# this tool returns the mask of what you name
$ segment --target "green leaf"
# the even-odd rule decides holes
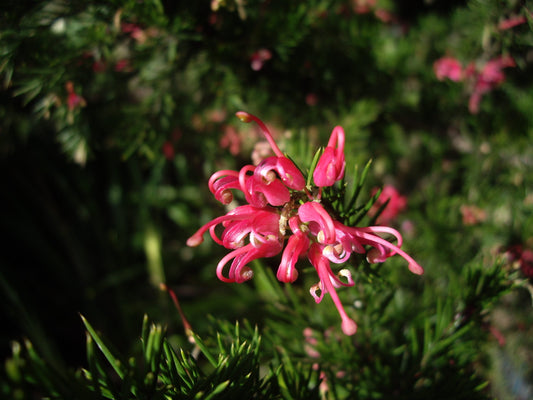
[[[84,316],[80,315],[85,326],[88,332],[92,338],[96,343],[102,353],[108,361],[111,366],[122,380],[125,375],[126,371],[124,369],[123,364],[120,360],[116,358],[105,344],[104,342],[87,320],[86,320]]]
[[[212,353],[211,352],[207,347],[203,341],[196,333],[192,332],[192,336],[194,340],[195,343],[201,351],[204,356],[205,356],[212,366],[216,368],[219,364],[220,362],[216,360]]]

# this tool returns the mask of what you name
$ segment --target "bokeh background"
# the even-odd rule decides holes
[[[326,304],[315,305],[306,289],[317,277],[305,273],[294,289],[301,302],[299,333],[272,324],[273,295],[266,279],[231,286],[216,280],[215,266],[225,252],[209,240],[197,248],[187,248],[185,241],[198,227],[225,211],[206,188],[209,176],[218,169],[243,167],[260,151],[261,132],[234,117],[240,109],[257,115],[271,128],[279,144],[299,165],[308,165],[315,149],[325,144],[333,126],[342,125],[346,133],[347,175],[372,160],[363,193],[368,199],[375,187],[392,186],[405,197],[407,206],[389,223],[404,234],[405,248],[427,270],[423,278],[411,276],[402,261],[391,259],[371,273],[361,272],[361,288],[343,290],[344,302],[369,305],[355,310],[361,326],[354,346],[362,354],[386,354],[387,347],[414,352],[404,363],[431,363],[432,378],[415,386],[401,386],[403,369],[384,356],[379,363],[361,356],[354,368],[372,364],[375,368],[357,379],[384,381],[360,398],[389,398],[386,393],[407,393],[464,374],[475,377],[479,398],[526,399],[533,395],[531,292],[527,289],[533,275],[533,31],[533,3],[516,0],[382,0],[243,0],[181,1],[158,0],[46,1],[5,1],[0,10],[0,211],[0,301],[2,313],[0,352],[3,360],[11,357],[13,340],[29,339],[48,363],[72,370],[85,364],[85,339],[81,313],[123,353],[135,348],[144,314],[168,326],[170,338],[178,345],[187,345],[180,320],[160,282],[174,289],[194,330],[207,335],[214,323],[206,315],[229,321],[249,319],[291,348],[302,347],[306,314],[317,328],[337,325],[334,309]],[[472,318],[472,334],[454,336],[447,329]],[[451,338],[433,354],[430,344]],[[275,259],[262,264],[266,270],[277,265]],[[2,390],[8,394],[14,386],[6,383]]]

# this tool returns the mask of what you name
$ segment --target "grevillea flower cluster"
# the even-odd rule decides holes
[[[325,190],[344,178],[345,158],[344,154],[345,136],[343,128],[337,125],[333,130],[327,145],[316,160],[307,180],[299,168],[280,150],[265,124],[255,116],[245,112],[237,112],[237,117],[244,122],[256,122],[267,139],[275,155],[265,159],[256,166],[247,165],[238,170],[223,170],[216,172],[210,177],[208,185],[215,198],[223,204],[228,206],[233,200],[235,191],[241,192],[247,204],[236,207],[224,215],[214,219],[203,226],[187,240],[187,246],[199,246],[203,241],[204,234],[209,233],[213,240],[231,251],[218,262],[216,270],[217,277],[224,282],[244,282],[252,278],[253,272],[249,264],[256,259],[281,255],[281,262],[277,271],[277,280],[291,284],[298,278],[297,261],[305,256],[316,271],[319,281],[310,288],[310,293],[318,304],[328,292],[342,319],[341,328],[346,335],[353,335],[357,329],[355,321],[349,317],[338,296],[336,289],[343,286],[353,286],[354,282],[349,269],[343,268],[334,273],[331,264],[345,264],[354,253],[365,254],[369,263],[380,263],[397,253],[407,261],[410,271],[416,274],[423,274],[423,268],[402,249],[402,237],[398,231],[385,226],[355,227],[345,225],[337,219],[324,194]],[[393,238],[395,244],[383,237]]]

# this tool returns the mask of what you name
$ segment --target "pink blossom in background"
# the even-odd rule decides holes
[[[92,67],[93,72],[98,73],[104,72],[106,70],[107,66],[104,61],[100,60],[97,60],[93,62]]]
[[[65,85],[66,90],[68,95],[67,100],[67,105],[69,110],[72,111],[77,108],[83,107],[87,104],[84,98],[76,93],[74,87],[73,83],[71,81],[67,81]]]
[[[252,70],[257,71],[261,70],[263,67],[266,61],[270,60],[272,58],[272,54],[270,50],[263,48],[262,48],[253,53],[251,57],[250,58],[251,66]]]
[[[268,142],[264,141],[260,141],[255,144],[252,152],[251,157],[253,164],[254,165],[256,166],[265,159],[271,156],[272,154],[272,150]]]
[[[510,67],[514,67],[515,63],[513,59],[509,57],[498,57],[498,58],[488,61],[483,67],[481,71],[478,75],[475,87],[475,90],[484,91],[488,91],[492,89],[498,85],[504,82],[505,76],[502,70],[504,68]]]
[[[216,108],[207,113],[207,117],[208,121],[216,123],[221,123],[225,121],[227,117],[227,113],[224,109]]]
[[[462,221],[465,226],[470,226],[478,224],[486,220],[486,212],[482,209],[476,206],[472,205],[461,205],[460,210],[462,217]]]
[[[488,61],[479,69],[474,62],[469,63],[466,68],[463,68],[460,62],[456,59],[452,57],[444,57],[439,59],[434,62],[433,67],[437,79],[442,80],[446,78],[455,82],[466,81],[467,85],[471,86],[468,105],[469,111],[473,114],[478,113],[481,100],[484,95],[504,82],[505,78],[503,69],[516,66],[514,60],[508,56],[501,56]]]
[[[385,185],[379,197],[369,211],[369,216],[374,216],[381,207],[388,201],[388,203],[376,220],[377,224],[388,224],[396,219],[399,214],[407,208],[407,198],[401,195],[394,186],[389,185]],[[378,189],[375,188],[372,193],[373,195],[377,193]]]
[[[242,140],[234,127],[230,125],[226,125],[224,128],[224,133],[220,140],[219,144],[220,144],[221,148],[225,148],[229,149],[230,153],[234,156],[238,155],[241,149]]]
[[[376,5],[376,0],[353,0],[353,9],[355,13],[359,14],[363,14],[371,12],[375,7]]]
[[[507,254],[511,262],[517,262],[523,274],[529,279],[533,279],[533,252],[530,248],[525,248],[520,244],[511,246],[507,250]]]
[[[456,59],[452,57],[443,57],[434,62],[433,66],[436,77],[440,80],[444,80],[446,78],[456,82],[463,80],[463,69],[461,63]]]
[[[513,17],[503,20],[498,24],[498,29],[501,30],[506,30],[514,28],[516,26],[523,24],[527,22],[527,20],[525,16],[513,16]]]
[[[398,22],[397,17],[393,14],[387,10],[383,9],[375,9],[374,14],[381,22],[386,23]]]
[[[168,140],[164,142],[161,149],[163,154],[166,159],[170,161],[174,159],[175,155],[174,147],[171,141]]]
[[[308,106],[316,106],[318,102],[318,97],[316,94],[312,93],[308,93],[305,98],[305,101]]]
[[[503,68],[513,67],[516,65],[513,59],[507,56],[502,56],[488,61],[483,67],[480,72],[473,74],[474,83],[474,87],[469,100],[469,111],[473,114],[479,113],[479,107],[482,96],[497,87],[506,80],[503,72]]]
[[[237,112],[237,116],[245,123],[256,122],[274,154],[263,159],[256,165],[247,165],[238,170],[219,170],[209,178],[208,187],[218,201],[227,205],[234,201],[234,191],[242,193],[246,203],[207,223],[188,239],[187,246],[199,246],[203,241],[203,237],[207,232],[215,242],[231,251],[219,261],[216,270],[217,277],[224,282],[241,283],[253,278],[253,271],[249,265],[252,260],[282,254],[276,277],[282,282],[291,283],[298,279],[297,263],[304,258],[314,267],[319,281],[310,287],[310,293],[317,303],[321,302],[327,293],[332,300],[341,318],[341,328],[346,335],[354,335],[358,327],[345,309],[337,293],[337,288],[355,286],[351,273],[346,267],[335,272],[331,265],[342,264],[348,261],[353,253],[365,254],[369,263],[380,263],[394,255],[399,255],[407,261],[409,270],[415,274],[423,274],[423,268],[401,249],[403,240],[399,232],[387,226],[349,227],[334,218],[323,205],[322,188],[330,186],[343,178],[345,168],[344,145],[344,130],[338,126],[333,129],[327,146],[319,159],[313,174],[314,186],[308,187],[301,171],[278,147],[266,125],[256,117],[246,112]]]
[[[533,278],[533,251],[528,249],[527,249],[522,252],[520,260],[520,266],[522,271],[525,276],[531,279]]]
[[[124,33],[133,34],[142,30],[139,25],[132,23],[122,22],[121,25],[121,31]]]
[[[181,138],[182,134],[181,130],[179,128],[175,128],[172,132],[170,136],[170,139],[165,141],[162,146],[161,150],[164,156],[168,161],[172,161],[173,160],[175,156],[175,152],[176,144]]]
[[[387,24],[399,22],[398,18],[394,14],[387,10],[383,8],[378,8],[376,0],[352,0],[352,7],[353,11],[357,14],[366,14],[373,13],[376,18],[382,22]]]
[[[114,67],[114,70],[118,72],[127,72],[131,70],[130,61],[127,59],[122,59],[117,61]]]
[[[318,341],[314,336],[314,332],[311,327],[310,329],[309,327],[304,329],[303,334],[305,343],[304,346],[304,350],[309,358],[320,358],[321,356],[319,352],[317,351],[315,347],[318,342]]]
[[[139,25],[132,23],[121,22],[121,31],[130,35],[131,39],[132,38],[139,43],[142,44],[147,40],[147,34]]]
[[[465,68],[464,71],[464,75],[465,79],[470,79],[477,76],[477,74],[478,74],[476,65],[474,62],[470,62]]]

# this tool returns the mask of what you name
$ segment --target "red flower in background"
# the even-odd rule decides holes
[[[520,268],[523,274],[529,279],[533,279],[533,252],[531,249],[525,248],[521,245],[515,245],[510,247],[507,251],[510,261],[514,262],[518,262]]]
[[[520,259],[520,265],[521,269],[525,276],[531,279],[533,278],[533,251],[529,249],[525,249],[522,253]]]
[[[266,61],[270,60],[272,58],[272,54],[270,50],[263,48],[262,48],[253,53],[251,57],[250,58],[251,66],[252,70],[257,71],[261,70],[263,67]]]
[[[170,141],[168,140],[164,142],[161,149],[163,154],[166,159],[170,161],[174,159],[175,155],[175,152],[173,143]]]
[[[84,98],[75,92],[73,83],[71,81],[67,81],[65,85],[68,94],[67,101],[67,105],[69,110],[72,111],[77,108],[83,107],[86,106],[86,102]]]

